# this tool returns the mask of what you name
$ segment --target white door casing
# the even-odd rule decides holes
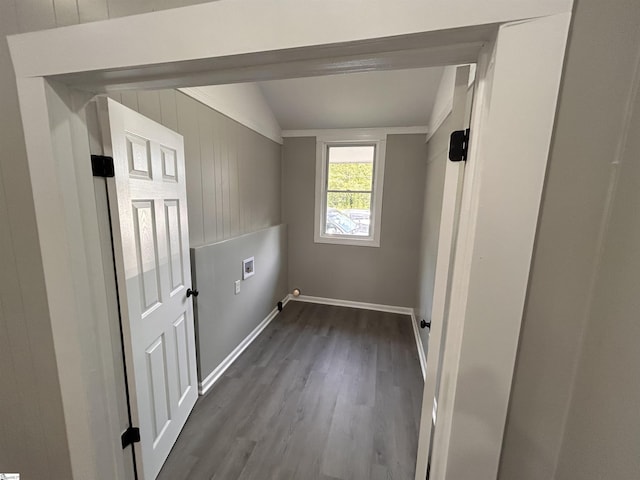
[[[178,436],[197,399],[197,381],[194,325],[192,299],[185,295],[191,280],[189,254],[184,149],[182,136],[110,99],[98,98],[98,104],[105,154],[114,157],[115,177],[108,180],[108,188],[121,316],[132,418],[133,425],[140,428],[141,442],[135,444],[136,461],[139,478],[147,480],[155,479]]]
[[[423,395],[415,480],[421,480],[425,478],[430,457],[432,433],[437,417],[437,397],[441,363],[447,324],[448,307],[451,289],[451,275],[455,250],[455,241],[458,226],[465,166],[465,161],[452,162],[445,155],[440,161],[446,162],[442,205],[433,291],[433,296],[427,356],[425,381]],[[452,107],[448,124],[451,131],[467,129],[468,88],[470,73],[470,65],[456,68],[455,83]]]
[[[111,20],[8,37],[16,78],[37,224],[43,275],[47,291],[46,302],[54,345],[72,469],[77,478],[118,478],[106,457],[116,455],[119,439],[111,434],[106,417],[92,414],[102,400],[101,390],[115,388],[108,370],[94,363],[107,353],[99,343],[77,333],[88,324],[97,331],[106,312],[104,292],[92,287],[89,280],[103,269],[99,255],[91,254],[98,236],[91,174],[84,167],[88,150],[55,133],[70,124],[81,128],[83,121],[70,111],[54,125],[48,87],[56,80],[70,86],[74,75],[94,76],[95,93],[117,83],[127,69],[129,88],[177,88],[196,84],[189,63],[213,60],[213,67],[228,56],[238,64],[247,65],[245,53],[254,52],[263,64],[273,60],[273,52],[279,50],[281,62],[259,67],[273,78],[285,78],[287,72],[303,73],[299,59],[313,59],[320,45],[333,73],[347,73],[353,63],[335,64],[351,51],[349,41],[367,43],[369,39],[386,39],[371,48],[378,65],[391,66],[384,58],[390,36],[403,40],[396,50],[416,47],[408,35],[427,31],[436,44],[450,47],[461,38],[451,35],[457,31],[472,39],[489,42],[486,47],[495,52],[490,83],[480,75],[474,108],[472,135],[474,143],[467,166],[453,283],[452,320],[448,331],[444,374],[451,388],[447,399],[440,397],[438,418],[451,414],[446,451],[433,457],[461,478],[496,479],[497,471],[538,214],[571,15],[571,0],[528,0],[519,2],[454,0],[446,4],[421,0],[407,2],[413,14],[381,0],[375,0],[376,19],[360,23],[361,8],[348,2],[337,2],[329,8],[318,8],[311,17],[307,8],[292,0],[278,0],[281,8],[250,0],[251,6],[239,10],[228,2],[216,2]],[[475,61],[455,48],[446,48],[435,58],[420,52],[420,58],[437,59],[439,65]],[[493,377],[494,387],[489,390],[471,374],[479,365]],[[245,12],[261,9],[255,28],[247,29]],[[495,25],[496,38],[487,39],[478,26]],[[156,77],[149,77],[146,67],[164,68]],[[97,314],[87,317],[86,300],[95,306]],[[490,428],[479,429],[473,420],[481,417]],[[228,81],[247,79],[239,70]],[[273,37],[264,28],[275,30],[289,33]],[[509,249],[494,240],[509,237]],[[130,39],[153,38],[153,45]],[[463,404],[466,415],[456,415]],[[292,24],[305,28],[289,29]]]

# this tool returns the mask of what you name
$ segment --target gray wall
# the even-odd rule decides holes
[[[193,274],[196,287],[200,293],[196,302],[196,311],[199,381],[204,380],[276,306],[277,302],[283,299],[287,292],[287,225],[280,225],[213,244],[192,249],[192,263],[195,267]],[[255,256],[255,274],[241,282],[241,292],[237,296],[234,292],[234,280],[242,280],[242,260]]]
[[[599,479],[616,480],[640,478],[640,347],[640,323],[637,316],[640,311],[640,297],[638,293],[640,270],[640,218],[638,211],[640,199],[640,96],[636,96],[632,118],[624,151],[618,170],[618,177],[587,327],[568,415],[556,478],[560,480],[585,479]],[[640,7],[635,16],[636,32],[640,21]],[[634,83],[637,91],[640,76],[636,74]],[[638,36],[635,45],[639,45]]]
[[[10,155],[1,155],[0,161],[0,257],[0,472],[24,472],[24,478],[71,478],[71,469],[57,368],[47,304],[36,230],[33,216],[33,205],[28,192],[20,192],[18,181],[28,181],[26,164],[17,164],[5,175]],[[0,127],[0,144],[7,146],[4,136],[12,134]],[[10,200],[26,202],[19,208],[10,208]],[[19,215],[20,211],[28,211],[22,220]],[[0,106],[5,102],[5,96],[1,95]],[[7,122],[9,128],[15,126]]]
[[[639,478],[637,447],[640,443],[637,343],[640,339],[637,323],[631,320],[637,313],[638,259],[637,255],[638,149],[635,143],[635,166],[630,160],[631,150],[625,158],[611,221],[607,226],[611,190],[615,187],[616,158],[631,88],[639,82],[634,76],[640,41],[640,3],[633,0],[602,2],[598,0],[579,0],[576,6],[541,212],[502,457],[500,478],[506,480]],[[609,232],[601,267],[602,237]],[[594,323],[587,329],[584,351],[580,354],[588,318]],[[638,123],[630,133],[630,139],[638,139]],[[625,213],[628,224],[625,230],[622,218]],[[631,278],[631,268],[635,268],[635,279]]]
[[[189,212],[189,234],[191,247],[208,244],[279,224],[281,220],[280,196],[281,146],[237,122],[184,94],[174,90],[128,92],[110,95],[115,100],[184,135],[187,184],[187,197]]]
[[[420,246],[420,268],[418,276],[418,301],[416,309],[418,320],[423,319],[430,320],[433,300],[435,273],[443,198],[445,172],[449,140],[450,126],[450,115],[432,136],[427,144],[426,177],[424,192],[424,205]],[[429,329],[420,329],[420,335],[426,353],[428,347]]]
[[[316,143],[316,137],[286,138],[283,147],[283,219],[289,226],[289,288],[298,287],[306,295],[398,306],[412,307],[416,304],[419,246],[425,172],[426,145],[424,135],[389,135],[387,139],[381,231],[381,246],[377,248],[314,243],[314,222]]]

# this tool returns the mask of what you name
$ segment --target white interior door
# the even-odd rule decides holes
[[[431,443],[435,432],[437,416],[437,408],[443,348],[447,325],[452,266],[455,254],[455,240],[457,233],[465,165],[464,161],[452,162],[445,156],[441,161],[446,162],[442,207],[435,272],[431,318],[428,346],[425,382],[423,396],[415,480],[422,480],[426,478],[432,448]],[[468,128],[471,102],[469,91],[470,65],[456,68],[455,83],[451,116],[448,122],[451,132]]]
[[[179,434],[197,398],[197,378],[192,298],[186,295],[191,281],[188,234],[184,152],[182,136],[110,99],[100,98],[98,106],[105,154],[114,157],[115,177],[108,180],[108,188],[114,251],[132,418],[133,425],[140,428],[141,442],[134,444],[138,477],[145,480],[155,479]]]

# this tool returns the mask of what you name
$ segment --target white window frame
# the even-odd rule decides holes
[[[314,242],[321,243],[357,246],[380,247],[382,209],[386,146],[386,133],[367,130],[346,130],[341,132],[316,137],[316,177],[314,227]],[[325,234],[326,213],[328,162],[328,148],[334,146],[375,146],[373,170],[370,226],[369,236]]]

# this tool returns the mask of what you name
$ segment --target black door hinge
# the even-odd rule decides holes
[[[91,155],[91,159],[92,169],[93,176],[100,177],[114,177],[115,173],[114,166],[114,161],[112,157],[100,155]]]
[[[130,445],[140,442],[140,432],[139,428],[135,427],[130,427],[122,434],[121,439],[122,447],[123,449]]]
[[[450,137],[449,158],[452,162],[467,161],[468,145],[470,129],[465,130],[460,130],[452,132]]]

